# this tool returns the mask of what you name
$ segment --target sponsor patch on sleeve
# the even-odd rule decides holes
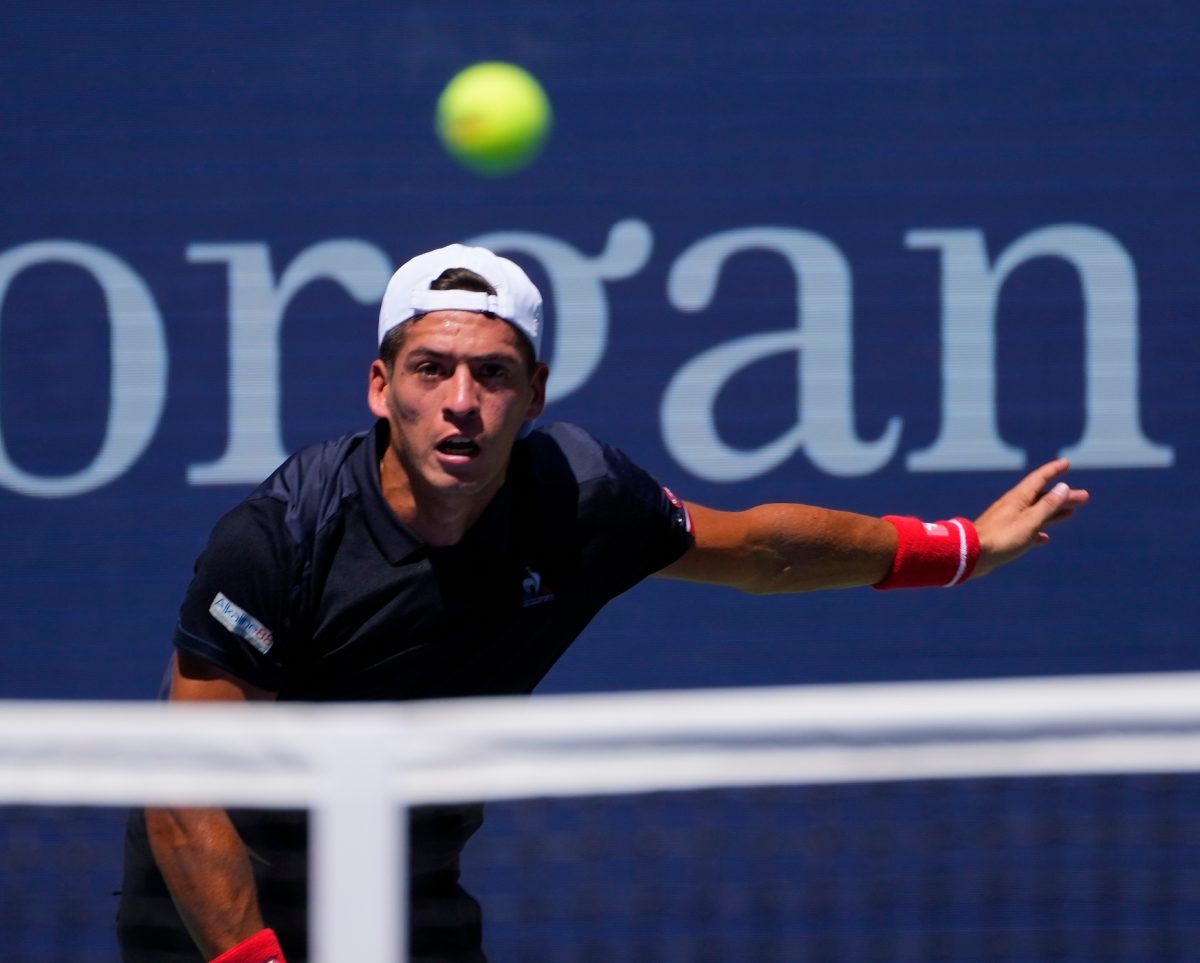
[[[266,654],[273,646],[273,636],[270,630],[255,618],[227,598],[222,593],[218,592],[209,608],[209,612],[215,619],[232,633],[248,642],[262,654]]]

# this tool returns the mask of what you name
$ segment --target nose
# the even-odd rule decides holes
[[[460,365],[446,383],[446,392],[444,403],[446,413],[460,418],[476,415],[479,410],[478,384],[468,366]]]

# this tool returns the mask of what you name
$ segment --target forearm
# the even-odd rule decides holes
[[[799,504],[766,504],[739,512],[721,512],[689,504],[698,540],[704,550],[691,552],[659,574],[669,577],[728,585],[753,594],[790,593],[874,584],[886,576],[896,551],[897,539],[895,527],[879,518]]]
[[[742,588],[756,594],[775,594],[869,585],[885,577],[896,548],[896,535],[894,527],[878,518],[802,505],[765,505],[751,510],[750,528],[756,563],[748,567],[752,577]]]
[[[147,828],[153,854],[179,912],[205,958],[212,958],[262,929],[264,925],[258,905],[255,882],[246,849],[224,809],[149,809],[146,814]]]
[[[973,522],[961,517],[934,524],[893,516],[878,518],[800,504],[769,504],[738,512],[724,512],[686,503],[693,522],[693,545],[680,559],[657,574],[662,576],[736,587],[756,595],[869,585],[887,588],[957,585],[1007,564],[1050,538],[1043,528],[1067,519],[1090,498],[1087,492],[1058,481],[1070,467],[1065,459],[1056,459],[1032,471]]]

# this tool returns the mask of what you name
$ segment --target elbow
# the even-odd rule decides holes
[[[800,594],[817,591],[857,587],[866,584],[859,572],[832,565],[820,566],[798,562],[789,562],[780,557],[776,556],[753,567],[753,573],[735,586],[745,593],[756,596],[791,594]]]
[[[747,578],[735,586],[744,593],[753,596],[765,596],[803,592],[806,587],[802,585],[795,567],[778,558],[760,560],[760,564],[753,566]]]

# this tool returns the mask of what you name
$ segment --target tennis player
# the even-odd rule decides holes
[[[543,299],[519,266],[484,249],[453,245],[418,256],[396,271],[382,299],[379,328],[380,356],[370,367],[367,404],[378,421],[369,429],[299,451],[216,525],[182,604],[165,689],[171,700],[402,700],[530,692],[608,600],[651,575],[732,586],[759,594],[854,586],[889,588],[958,585],[992,571],[1047,539],[1045,528],[1066,518],[1089,497],[1060,480],[1069,465],[1058,459],[1035,470],[976,519],[877,518],[797,504],[764,505],[739,512],[718,511],[682,501],[618,451],[571,424],[531,428],[544,405],[548,368],[539,358]],[[204,809],[153,809],[131,814],[118,929],[125,963],[217,960],[221,963],[296,963],[306,957],[305,821],[303,813],[259,813]],[[479,806],[422,809],[413,816],[411,866],[413,960],[483,962],[479,905],[459,886],[459,853],[482,819]]]

